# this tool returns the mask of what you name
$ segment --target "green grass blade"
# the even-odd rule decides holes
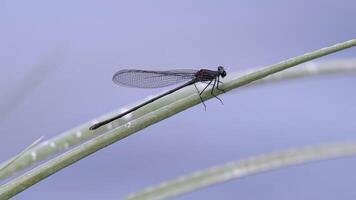
[[[43,138],[43,136],[41,137],[36,140],[31,144],[27,147],[21,152],[17,155],[10,159],[0,166],[0,172],[4,171],[5,170],[9,167],[11,167],[12,164],[18,160],[25,154],[30,152]],[[34,155],[33,153],[32,155]]]
[[[139,113],[136,117],[124,124],[114,129],[107,131],[106,133],[86,142],[71,150],[35,168],[29,172],[1,186],[0,187],[0,199],[10,198],[17,194],[54,173],[99,150],[140,130],[144,128],[200,103],[200,100],[197,94],[193,94],[182,98],[182,92],[191,90],[194,88],[184,88],[181,92],[177,92],[164,99],[176,99],[176,101],[165,106],[161,104],[164,100],[153,103],[134,113]],[[245,75],[240,77],[230,76],[224,80],[225,84],[222,85],[222,88],[228,91],[242,86],[270,75],[281,71],[302,63],[351,47],[356,45],[356,39],[351,40],[325,48],[300,56],[288,60]],[[203,96],[203,98],[208,99],[212,98],[208,90]],[[142,112],[147,114],[140,115]]]
[[[30,166],[34,163],[45,159],[66,149],[70,148],[83,142],[101,132],[94,132],[88,131],[88,125],[84,124],[76,128],[63,133],[49,140],[45,141],[33,148],[31,152],[35,153],[37,155],[35,161],[30,153],[25,153],[15,161],[12,166],[1,171],[0,172],[0,180],[10,176],[16,172],[22,169]],[[279,72],[271,75],[247,85],[249,87],[255,86],[263,84],[273,83],[300,78],[315,76],[345,74],[356,73],[356,59],[348,59],[346,60],[341,60],[318,62],[310,62],[291,69]],[[177,100],[172,98],[170,99],[166,99],[159,104],[165,106]],[[104,119],[118,114],[121,111],[116,111],[100,118]],[[192,90],[180,96],[186,96],[196,92]],[[238,76],[242,76],[248,72],[240,72]],[[141,115],[146,114],[143,111]]]
[[[164,182],[155,187],[151,187],[139,193],[129,195],[125,200],[159,200],[168,199],[179,196],[216,184],[221,183],[264,172],[283,168],[294,165],[304,164],[312,162],[330,159],[339,158],[356,155],[356,142],[354,143],[349,143],[329,145],[323,145],[304,148],[294,149],[253,157],[236,162],[228,163],[224,165],[211,168],[203,171],[199,171],[187,176],[180,177],[175,180]]]

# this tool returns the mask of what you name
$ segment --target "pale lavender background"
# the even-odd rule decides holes
[[[354,38],[356,31],[355,0],[273,1],[71,1],[0,1],[0,86],[1,97],[13,89],[29,72],[52,52],[64,52],[63,64],[26,98],[0,125],[1,145],[0,157],[2,161],[15,154],[41,135],[50,138],[66,130],[119,107],[144,98],[161,90],[145,90],[117,87],[110,80],[114,72],[125,67],[156,69],[195,68],[208,67],[214,69],[218,65],[225,65],[229,72],[267,65],[322,47]],[[225,106],[214,100],[207,102],[207,112],[200,105],[159,123],[90,156],[52,176],[19,195],[15,199],[117,199],[127,194],[196,170],[266,152],[307,145],[356,139],[356,127],[355,118],[356,108],[355,77],[350,75],[299,80],[235,91],[222,96]],[[355,181],[356,158],[349,158],[311,164],[265,173],[205,189],[179,198],[184,199],[352,199],[356,196]],[[356,49],[350,49],[322,59],[355,58]]]

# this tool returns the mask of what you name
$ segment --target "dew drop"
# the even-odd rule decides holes
[[[51,142],[49,143],[50,147],[55,148],[56,146],[57,145],[53,142]]]
[[[32,151],[31,154],[32,160],[36,160],[37,158],[37,153],[34,151]]]
[[[82,137],[82,133],[83,132],[79,131],[77,132],[76,133],[76,137],[78,138]]]
[[[125,124],[126,128],[130,128],[132,124],[133,123],[129,122]]]

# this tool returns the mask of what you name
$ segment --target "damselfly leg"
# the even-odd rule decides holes
[[[216,87],[214,86],[219,84],[217,84],[217,80],[218,81],[216,77],[214,80],[214,81],[211,92],[212,97],[213,96],[221,102],[222,105],[223,103],[223,101],[218,97],[214,94],[214,89],[216,88],[217,89],[217,85]]]

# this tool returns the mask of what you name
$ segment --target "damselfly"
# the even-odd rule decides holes
[[[217,71],[210,70],[206,69],[194,70],[187,69],[181,70],[159,71],[139,70],[132,70],[128,69],[124,70],[121,70],[114,74],[113,78],[113,82],[117,84],[131,87],[144,88],[158,88],[168,86],[179,83],[179,82],[188,81],[184,84],[178,87],[168,91],[160,95],[138,105],[116,116],[98,123],[97,123],[90,127],[90,130],[94,130],[100,127],[124,116],[140,108],[161,98],[185,87],[190,85],[194,85],[199,94],[200,99],[206,109],[204,102],[201,95],[207,89],[209,85],[213,84],[212,86],[211,95],[218,99],[218,100],[222,102],[214,93],[215,89],[223,92],[225,91],[219,88],[220,81],[220,77],[224,78],[226,76],[226,72],[222,66],[219,66]],[[200,93],[195,84],[195,83],[199,82],[203,82],[208,83]]]

